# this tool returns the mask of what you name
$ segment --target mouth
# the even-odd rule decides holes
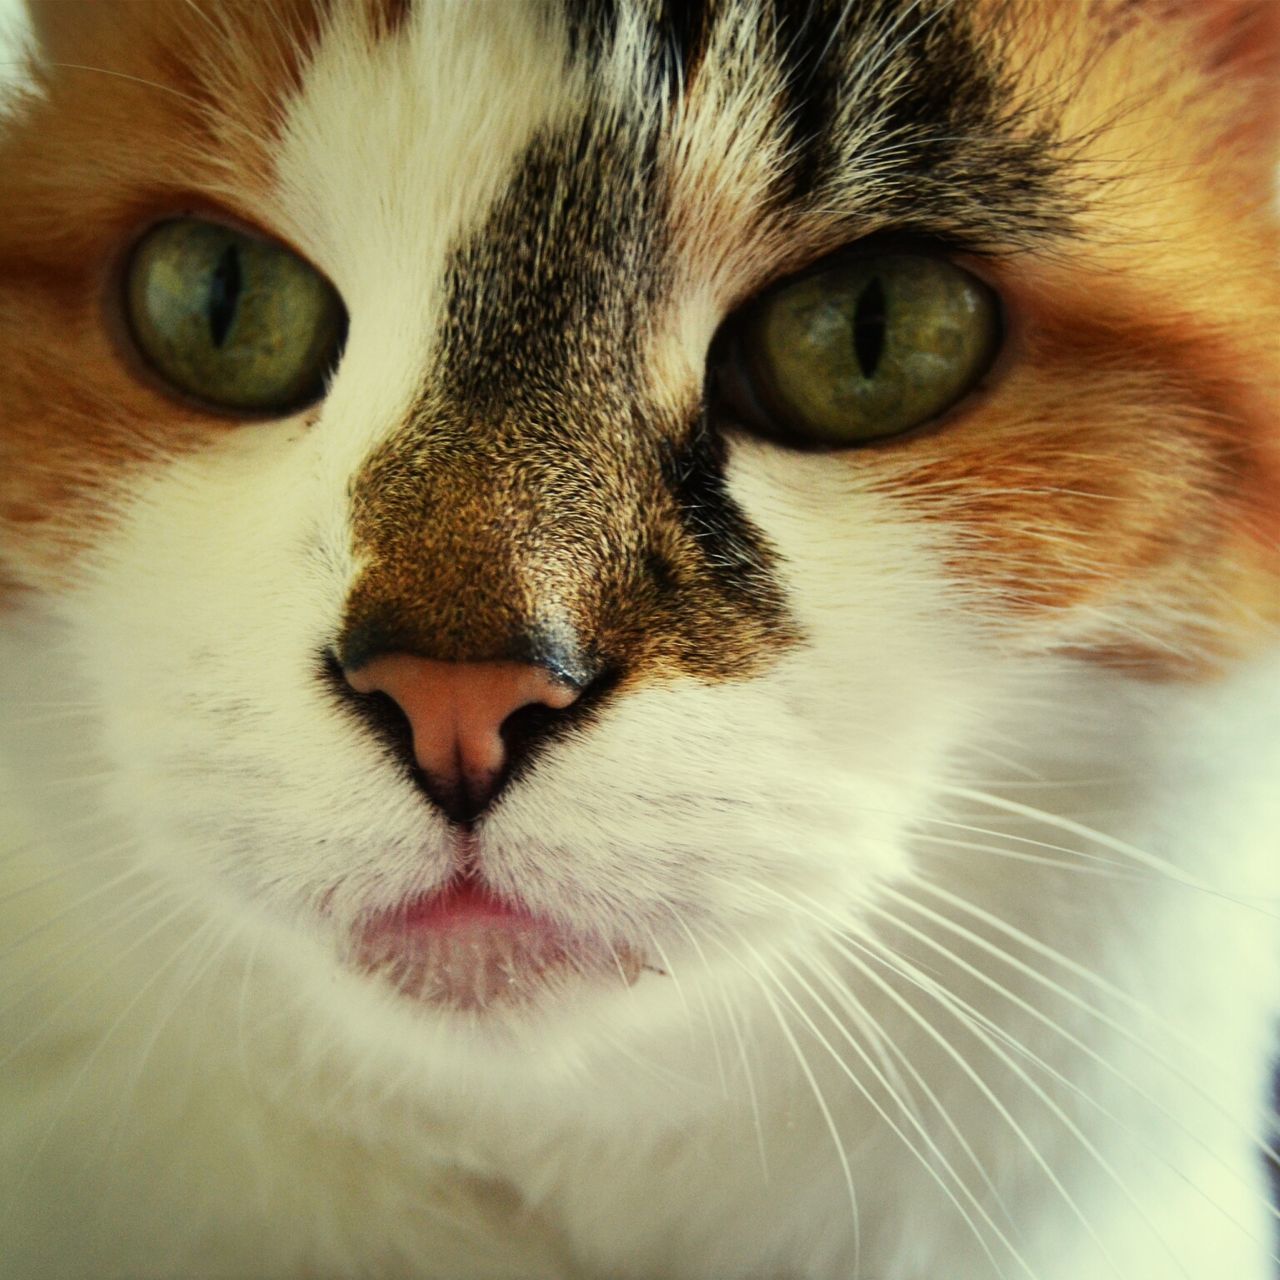
[[[358,968],[386,982],[415,1003],[472,1013],[496,1007],[524,1005],[573,979],[613,981],[629,987],[645,967],[642,957],[630,947],[575,933],[504,898],[470,875],[457,875],[443,887],[366,921],[355,938],[354,959]]]

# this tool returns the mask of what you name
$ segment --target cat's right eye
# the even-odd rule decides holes
[[[1002,330],[1000,302],[991,287],[948,259],[931,253],[868,249],[843,253],[770,290],[728,323],[716,342],[716,388],[741,419],[799,448],[846,449],[886,440],[941,417],[978,385],[1000,349]]]
[[[281,414],[295,411],[318,398],[341,353],[347,321],[342,301],[330,283],[301,257],[279,244],[206,219],[180,218],[154,226],[135,247],[126,267],[124,302],[132,339],[145,361],[158,376],[176,390],[219,409],[242,413]]]

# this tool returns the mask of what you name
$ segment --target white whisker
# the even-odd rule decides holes
[[[906,1119],[912,1123],[946,1175],[955,1183],[955,1191],[946,1183],[925,1154],[918,1149],[846,1064],[839,1053],[795,1001],[788,997],[802,1019],[841,1069],[851,1080],[881,1118],[920,1161],[958,1212],[994,1266],[999,1269],[999,1264],[978,1227],[957,1196],[957,1191],[969,1201],[1014,1260],[1031,1275],[1026,1261],[963,1180],[919,1119],[904,1107],[900,1107]],[[850,1045],[892,1098],[895,1094],[891,1086],[838,1016],[791,964],[782,959],[783,964],[834,1025],[843,1040]],[[996,1202],[1008,1216],[1007,1210],[997,1193]]]
[[[739,934],[738,941],[756,962],[756,968],[744,970],[754,979],[776,1023],[803,1074],[830,1136],[842,1171],[854,1230],[855,1277],[859,1274],[860,1242],[858,1198],[844,1142],[822,1088],[783,1013],[769,989],[770,982],[803,1018],[803,1012],[759,954]],[[734,962],[741,965],[741,958],[726,948],[727,953]]]

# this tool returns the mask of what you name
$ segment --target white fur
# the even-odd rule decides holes
[[[580,86],[520,69],[559,62],[551,35],[515,6],[499,43],[469,40],[472,6],[419,14],[407,39],[370,52],[340,26],[323,49],[289,122],[272,220],[331,275],[354,316],[348,354],[315,423],[250,424],[148,474],[74,590],[11,618],[2,645],[6,846],[1,868],[0,1276],[9,1277],[533,1277],[740,1278],[1266,1280],[1272,1244],[1260,1162],[1274,1003],[1280,701],[1275,660],[1213,685],[1151,687],[1074,665],[1010,634],[945,569],[945,533],[930,534],[844,462],[735,440],[728,473],[733,493],[779,549],[806,644],[761,678],[708,686],[685,680],[618,698],[589,730],[551,748],[486,826],[486,868],[540,911],[652,945],[666,966],[627,991],[601,986],[474,1029],[412,1008],[339,963],[340,925],[435,883],[445,866],[445,825],[325,696],[313,670],[356,572],[347,529],[347,483],[410,406],[432,337],[443,252],[457,230],[480,218],[532,130],[566,110]],[[716,321],[705,292],[692,287],[671,328],[696,347]],[[879,1023],[870,1035],[817,975],[825,970]],[[920,986],[874,959],[875,938],[907,957]],[[948,1010],[949,999],[972,1007],[978,1031]]]

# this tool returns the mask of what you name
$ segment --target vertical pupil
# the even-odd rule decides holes
[[[874,376],[884,350],[886,325],[885,291],[879,277],[873,277],[860,294],[856,306],[853,325],[854,346],[860,368],[864,377],[869,379]]]
[[[241,289],[241,270],[238,247],[232,243],[224,249],[211,276],[208,299],[208,313],[210,333],[214,346],[221,348],[234,319]]]

